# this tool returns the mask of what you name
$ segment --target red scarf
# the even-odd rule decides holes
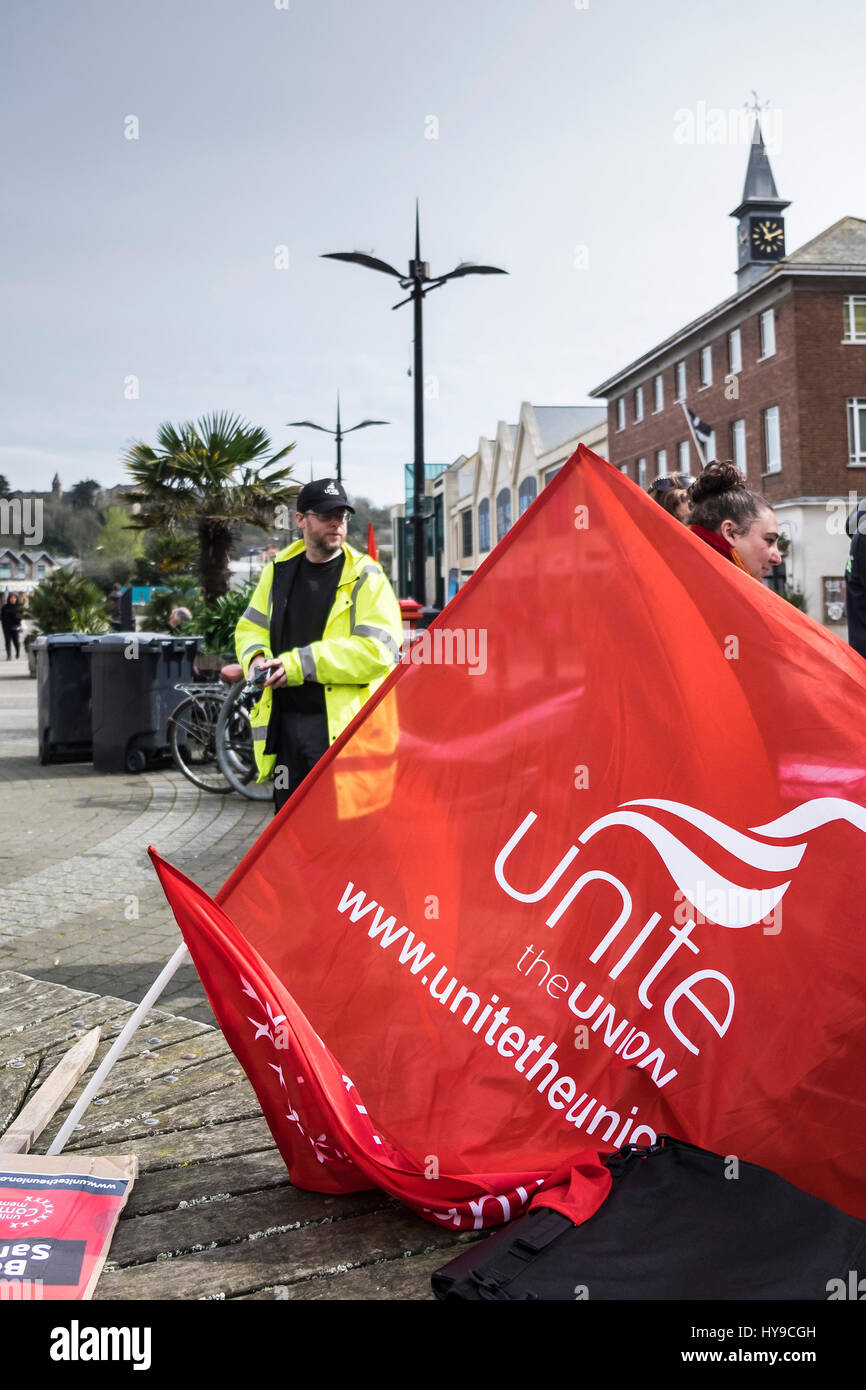
[[[691,524],[688,529],[699,537],[727,559],[745,572],[750,573],[738,553],[720,533],[713,532],[699,525]]]

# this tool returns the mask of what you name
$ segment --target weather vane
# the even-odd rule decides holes
[[[770,106],[769,100],[762,103],[759,100],[755,89],[751,89],[752,93],[753,101],[744,103],[745,108],[754,112],[756,118],[760,118],[760,112]]]

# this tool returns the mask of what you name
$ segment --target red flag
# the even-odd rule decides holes
[[[294,1182],[332,1191],[378,1183],[437,1220],[489,1224],[514,1214],[538,1185],[553,1186],[575,1167],[567,1197],[587,1216],[605,1195],[605,1177],[591,1151],[650,1141],[661,1131],[767,1167],[858,1216],[866,1216],[863,991],[866,951],[859,904],[866,832],[866,664],[844,644],[707,547],[604,461],[581,448],[416,645],[234,871],[215,904],[165,864],[157,867],[223,1028],[254,1083]]]
[[[378,560],[378,553],[375,534],[372,522],[368,522],[367,554],[374,560]]]

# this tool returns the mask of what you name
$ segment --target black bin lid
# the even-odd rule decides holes
[[[202,639],[195,636],[180,637],[175,635],[143,632],[114,632],[104,635],[91,637],[89,651],[108,650],[120,647],[124,648],[134,641],[139,649],[149,651],[156,656],[163,650],[196,651]]]
[[[80,647],[93,642],[93,634],[75,633],[54,633],[52,634],[40,634],[32,644],[34,650],[59,647]]]

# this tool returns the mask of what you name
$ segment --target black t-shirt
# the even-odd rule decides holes
[[[332,560],[321,563],[311,563],[305,555],[300,558],[286,606],[281,632],[280,653],[308,645],[322,638],[328,615],[333,605],[344,564],[344,554],[341,550]],[[320,683],[305,682],[301,685],[283,688],[275,691],[277,709],[312,713],[325,711],[324,690]]]

